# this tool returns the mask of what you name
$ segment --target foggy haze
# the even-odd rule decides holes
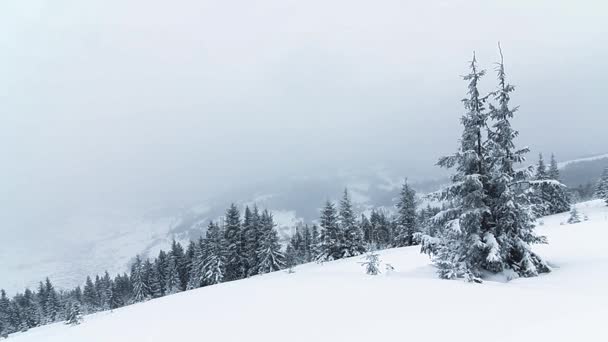
[[[599,1],[521,1],[499,2],[477,1],[200,1],[3,1],[0,6],[0,172],[2,235],[31,230],[42,240],[60,227],[59,222],[82,210],[109,209],[144,210],[155,207],[187,205],[243,185],[297,176],[320,175],[384,165],[416,180],[443,174],[434,164],[439,156],[454,151],[460,134],[461,98],[465,96],[466,84],[461,80],[474,49],[481,66],[489,71],[481,86],[487,92],[495,86],[494,62],[498,61],[497,40],[502,43],[509,81],[517,86],[512,102],[522,107],[513,125],[522,132],[518,144],[530,146],[534,152],[556,153],[559,159],[608,152],[604,90],[608,78],[607,5]]]

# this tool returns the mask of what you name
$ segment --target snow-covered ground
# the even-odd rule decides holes
[[[437,279],[427,256],[419,254],[418,247],[392,249],[381,253],[383,263],[390,263],[396,270],[376,276],[366,275],[358,257],[322,264],[310,264],[299,266],[292,275],[284,271],[204,288],[86,317],[80,326],[56,324],[13,335],[8,340],[18,342],[44,342],[219,341],[367,341],[569,341],[608,341],[608,333],[605,324],[608,313],[608,210],[600,200],[579,204],[578,209],[590,220],[572,225],[563,225],[569,214],[562,214],[544,218],[539,230],[550,238],[550,245],[537,246],[537,251],[552,265],[554,272],[535,278],[514,280],[510,282],[490,281],[479,284]]]

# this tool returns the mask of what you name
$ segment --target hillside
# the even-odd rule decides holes
[[[8,245],[0,251],[1,286],[11,294],[21,290],[25,287],[35,288],[38,282],[48,276],[60,287],[71,287],[82,283],[87,275],[101,273],[106,269],[112,274],[126,271],[134,255],[138,253],[149,256],[155,256],[159,249],[167,247],[173,237],[183,241],[198,237],[209,220],[220,217],[230,202],[241,199],[240,205],[257,203],[260,207],[272,209],[279,233],[284,242],[293,232],[293,227],[299,222],[312,222],[318,218],[319,207],[326,199],[338,196],[347,185],[359,212],[367,211],[374,205],[391,209],[402,179],[398,172],[377,168],[354,173],[342,173],[331,176],[283,179],[264,184],[257,184],[205,199],[189,208],[158,209],[144,213],[98,212],[90,213],[76,213],[66,222],[50,223],[56,233],[51,240],[34,239],[25,241],[19,236],[21,243]],[[608,162],[606,155],[597,156],[560,162],[562,178],[568,186],[576,186],[590,182],[595,182]],[[422,193],[435,190],[448,180],[440,178],[434,181],[413,182],[413,188]]]
[[[383,262],[391,264],[396,270],[376,276],[367,276],[359,263],[360,257],[321,264],[307,264],[296,268],[295,273],[279,272],[204,288],[85,317],[84,322],[76,327],[57,324],[42,327],[8,337],[11,342],[104,342],[196,340],[225,341],[365,341],[381,340],[460,341],[545,341],[606,340],[608,336],[603,326],[608,313],[608,251],[604,245],[608,235],[608,208],[600,201],[579,203],[578,208],[590,220],[572,225],[563,225],[569,214],[562,214],[543,218],[539,231],[549,237],[550,245],[537,246],[537,250],[551,265],[554,272],[535,278],[514,280],[505,284],[499,276],[480,285],[437,279],[427,257],[418,253],[418,247],[393,249],[381,252]]]

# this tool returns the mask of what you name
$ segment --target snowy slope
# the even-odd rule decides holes
[[[13,335],[9,340],[17,342],[51,342],[204,341],[398,341],[607,341],[608,334],[604,326],[608,311],[608,249],[604,246],[608,238],[608,209],[599,200],[580,204],[579,208],[590,220],[572,225],[561,225],[569,215],[562,214],[544,218],[540,230],[549,236],[550,244],[536,248],[553,266],[553,273],[530,279],[517,279],[510,282],[491,281],[475,284],[437,279],[427,257],[419,254],[417,247],[394,249],[382,252],[382,261],[394,265],[395,271],[377,276],[367,276],[358,263],[362,258],[352,258],[324,264],[309,264],[298,267],[293,274],[279,272],[204,288],[86,317],[82,324],[74,327],[56,324]]]

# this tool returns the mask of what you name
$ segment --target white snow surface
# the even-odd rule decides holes
[[[489,341],[608,341],[608,332],[605,327],[608,310],[608,208],[600,200],[577,204],[582,216],[586,214],[590,220],[566,226],[567,213],[543,218],[539,231],[548,236],[550,244],[535,248],[551,265],[554,272],[534,278],[520,279],[504,282],[502,276],[495,276],[481,284],[466,283],[459,280],[449,281],[436,278],[435,270],[425,255],[420,255],[418,246],[381,251],[382,262],[391,264],[396,270],[376,276],[366,275],[358,257],[320,264],[312,263],[296,267],[293,274],[282,271],[178,294],[108,312],[87,316],[80,326],[68,326],[60,323],[42,327],[10,336],[8,341],[31,342],[223,341],[350,341]]]

